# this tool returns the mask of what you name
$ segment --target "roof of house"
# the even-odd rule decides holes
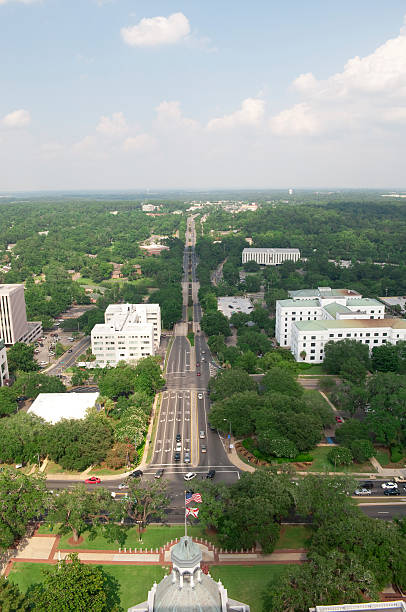
[[[320,307],[320,302],[316,299],[302,299],[304,300],[296,299],[287,299],[283,300],[278,300],[277,303],[284,307],[288,308],[289,307]]]
[[[334,302],[324,306],[324,310],[328,312],[329,314],[335,318],[338,313],[343,314],[355,314],[350,309],[343,305],[335,302]]]
[[[352,297],[348,298],[347,304],[350,306],[354,305],[359,306],[372,306],[383,307],[382,303],[375,299],[369,298],[350,298]]]
[[[267,252],[288,253],[300,253],[299,249],[295,248],[283,248],[273,247],[255,248],[251,248],[247,247],[243,249],[243,253],[262,253]]]
[[[313,289],[304,289],[292,291],[288,292],[290,297],[294,298],[297,297],[336,297],[363,297],[357,291],[349,289],[341,288],[320,287]]]
[[[294,323],[299,331],[319,331],[335,329],[350,329],[357,328],[374,329],[381,328],[406,329],[406,319],[356,319],[336,320],[299,321],[295,321]]]
[[[58,422],[63,419],[81,419],[85,418],[88,409],[94,406],[99,395],[98,391],[91,393],[45,393],[39,394],[29,409],[28,413],[34,414],[42,418],[46,421],[53,424]]]

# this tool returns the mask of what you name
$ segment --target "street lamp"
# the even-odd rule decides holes
[[[231,452],[231,432],[232,434],[231,420],[223,418],[225,419],[222,420],[229,422],[230,429],[229,432],[228,438],[229,444],[228,449],[229,447],[229,452]]]

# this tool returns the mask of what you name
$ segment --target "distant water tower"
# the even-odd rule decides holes
[[[294,191],[291,187],[288,191],[289,196],[290,195],[293,195]]]

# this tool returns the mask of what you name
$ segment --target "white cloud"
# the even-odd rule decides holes
[[[121,29],[121,35],[125,43],[131,46],[150,47],[160,45],[177,43],[190,34],[190,27],[189,20],[182,12],[174,13],[167,17],[159,16],[151,18],[142,18],[138,24]]]
[[[387,41],[370,54],[364,57],[355,56],[347,61],[342,71],[335,74],[324,80],[319,80],[311,73],[302,74],[294,80],[293,87],[302,98],[300,102],[271,118],[270,125],[272,131],[280,135],[312,134],[352,129],[368,129],[377,124],[404,122],[406,87],[406,30],[403,26],[399,35]]]
[[[183,116],[181,110],[179,101],[162,101],[156,108],[157,118],[158,122],[161,126],[172,127],[178,127],[183,126],[183,127],[195,129],[199,127],[199,123],[195,120]]]
[[[31,118],[29,111],[22,109],[17,110],[13,111],[3,117],[2,122],[1,120],[2,125],[8,128],[17,128],[24,127],[30,124]]]
[[[146,133],[142,133],[135,136],[130,137],[126,138],[123,144],[123,149],[126,151],[143,151],[152,149],[156,143],[153,137]]]
[[[39,3],[43,1],[41,0],[0,0],[0,5],[2,5],[6,4],[10,2],[18,2],[24,4],[30,4]]]
[[[116,136],[121,135],[127,131],[128,129],[127,123],[124,114],[121,112],[116,112],[111,115],[111,117],[107,116],[102,116],[99,121],[96,130],[103,135],[112,137]]]
[[[247,98],[241,103],[241,108],[228,115],[224,115],[223,117],[211,119],[208,123],[207,128],[211,130],[230,128],[241,126],[256,126],[260,124],[264,116],[265,108],[265,102],[259,98]]]

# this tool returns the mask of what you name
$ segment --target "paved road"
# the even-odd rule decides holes
[[[399,502],[391,504],[377,504],[379,503],[371,504],[363,504],[359,507],[364,513],[373,518],[378,518],[388,520],[394,520],[392,519],[406,516],[406,501],[404,502]]]
[[[81,354],[85,352],[90,345],[90,337],[86,336],[74,345],[72,347],[72,352],[70,353],[66,352],[60,359],[56,364],[42,371],[47,374],[56,376],[60,374],[68,368],[74,365],[76,361]]]

